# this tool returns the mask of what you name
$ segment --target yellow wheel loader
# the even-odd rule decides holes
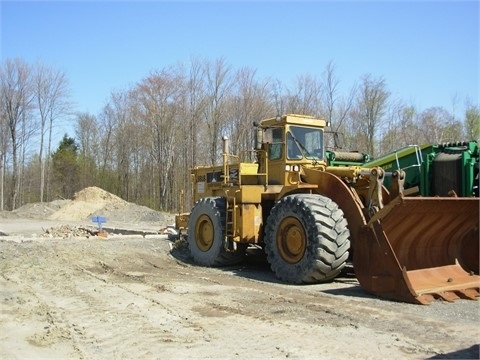
[[[263,247],[273,271],[280,280],[296,284],[325,282],[333,280],[351,258],[357,279],[365,291],[387,299],[422,304],[427,304],[438,297],[450,301],[460,298],[475,299],[479,296],[480,279],[478,272],[479,197],[408,197],[403,192],[404,173],[401,169],[388,174],[381,167],[343,166],[331,166],[325,154],[324,131],[327,124],[324,120],[302,115],[283,115],[256,123],[255,149],[236,156],[228,152],[228,139],[224,139],[222,164],[214,167],[198,166],[192,170],[194,205],[190,213],[176,216],[177,228],[186,236],[191,254],[196,263],[206,266],[219,266],[235,264],[243,259],[247,247],[252,244]],[[347,159],[358,158],[357,153],[339,153],[336,160],[343,155]],[[389,190],[382,183],[387,176],[390,181]]]

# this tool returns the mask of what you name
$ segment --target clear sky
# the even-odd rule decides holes
[[[457,95],[462,110],[465,97],[479,104],[479,1],[217,1],[1,1],[1,60],[19,57],[32,64],[39,60],[66,72],[69,79],[77,111],[98,114],[113,90],[127,89],[153,71],[180,62],[188,63],[192,56],[213,60],[222,57],[235,69],[246,66],[256,69],[259,77],[274,77],[289,86],[299,74],[320,76],[329,61],[335,62],[337,74],[346,90],[368,72],[377,77],[383,76],[392,95],[416,106],[421,110],[434,106],[442,106],[452,112],[452,99]]]

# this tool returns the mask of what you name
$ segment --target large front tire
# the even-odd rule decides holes
[[[189,217],[188,228],[187,233],[189,249],[194,261],[198,264],[206,266],[224,266],[236,264],[243,260],[245,250],[245,246],[238,246],[237,251],[226,251],[224,244],[225,232],[226,208],[226,203],[225,198],[219,197],[205,197],[196,202]]]
[[[265,247],[268,261],[277,277],[283,281],[294,283],[303,283],[326,282],[331,280],[337,276],[345,265],[349,254],[350,242],[349,238],[350,234],[343,213],[335,202],[324,196],[308,194],[297,194],[284,197],[273,208],[268,218],[265,233]]]

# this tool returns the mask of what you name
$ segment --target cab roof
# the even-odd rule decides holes
[[[327,122],[323,119],[321,119],[310,116],[304,115],[288,114],[286,115],[280,116],[263,120],[260,123],[261,126],[276,126],[289,124],[293,124],[323,128],[327,126]]]

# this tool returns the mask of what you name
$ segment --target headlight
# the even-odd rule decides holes
[[[291,166],[287,164],[285,168],[286,171],[291,171]]]
[[[299,172],[300,168],[299,165],[288,165],[288,163],[285,167],[285,170],[288,171]]]

